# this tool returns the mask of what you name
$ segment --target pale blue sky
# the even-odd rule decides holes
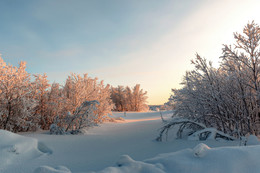
[[[241,0],[192,0],[188,1],[174,0],[94,0],[90,1],[86,0],[0,0],[0,53],[6,62],[16,65],[22,60],[27,62],[27,70],[31,73],[46,73],[51,82],[55,81],[63,84],[69,72],[86,73],[93,77],[97,77],[114,86],[121,85],[133,86],[139,83],[143,89],[148,91],[149,104],[163,104],[169,98],[172,88],[178,88],[185,71],[190,69],[190,59],[194,58],[196,51],[216,63],[221,53],[222,44],[232,42],[232,32],[240,31],[246,23],[253,19],[259,23],[259,2],[252,0],[245,1]]]

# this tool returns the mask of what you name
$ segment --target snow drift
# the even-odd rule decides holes
[[[17,134],[3,130],[0,130],[0,140],[1,138],[0,147],[0,172],[5,172],[6,169],[8,169],[8,166],[12,166],[18,163],[20,164],[29,160],[36,158],[44,154],[45,153],[51,153],[51,150],[46,146],[42,143],[38,143],[38,140],[32,138],[21,136]]]
[[[254,173],[259,173],[260,167],[259,161],[260,149],[259,145],[254,146],[232,147],[211,148],[204,144],[199,144],[193,149],[187,149],[176,152],[164,154],[161,154],[151,159],[146,160],[142,162],[133,160],[128,156],[122,156],[116,164],[116,167],[109,167],[99,172],[100,173],[148,173],[171,173],[173,172],[184,173],[243,173],[247,172]]]

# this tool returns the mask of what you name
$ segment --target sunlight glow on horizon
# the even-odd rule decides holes
[[[33,74],[46,73],[50,82],[58,82],[63,84],[70,72],[81,74],[88,73],[92,78],[96,77],[113,86],[123,85],[132,87],[136,84],[140,84],[142,89],[148,92],[148,104],[154,105],[166,103],[170,96],[172,88],[179,88],[185,71],[193,69],[190,60],[195,58],[195,52],[211,61],[217,67],[222,51],[222,44],[234,44],[233,33],[237,32],[241,33],[244,26],[250,21],[255,20],[256,23],[260,24],[259,8],[260,2],[256,0],[226,0],[214,1],[204,0],[185,2],[176,0],[159,2],[155,1],[128,1],[124,3],[119,1],[113,0],[109,2],[103,2],[80,1],[73,2],[65,0],[62,4],[58,0],[36,1],[27,1],[21,6],[9,3],[5,1],[0,2],[0,6],[5,7],[4,15],[0,17],[3,26],[0,30],[1,39],[0,50],[3,59],[8,63],[16,65],[22,60],[27,62],[27,71]],[[12,18],[7,17],[13,11]]]

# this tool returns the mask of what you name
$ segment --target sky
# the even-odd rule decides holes
[[[148,104],[153,105],[167,102],[173,88],[181,88],[180,84],[186,71],[193,68],[190,62],[197,53],[213,62],[213,65],[218,66],[219,58],[221,56],[223,44],[234,44],[233,32],[242,32],[243,27],[250,21],[254,21],[260,25],[260,18],[259,11],[260,1],[256,0],[168,0],[50,0],[0,0],[0,53],[5,62],[17,66],[20,61],[27,61],[27,71],[32,74],[41,74],[46,73],[50,82],[56,82],[63,84],[70,73],[84,74],[88,73],[90,77],[95,77],[115,87],[119,85],[132,87],[136,84],[140,84],[142,89],[148,92]]]

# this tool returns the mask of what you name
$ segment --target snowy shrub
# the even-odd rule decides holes
[[[243,34],[234,33],[234,37],[237,42],[232,46],[224,45],[223,54],[221,57],[220,67],[214,68],[211,63],[197,54],[195,59],[191,63],[195,66],[194,70],[186,72],[182,82],[183,88],[179,89],[173,89],[173,94],[170,98],[170,103],[175,106],[174,117],[180,117],[188,119],[195,122],[204,124],[207,127],[213,127],[220,131],[235,137],[240,138],[248,133],[256,135],[259,134],[260,110],[260,57],[259,59],[260,49],[259,45],[260,37],[260,27],[252,21],[244,27]],[[171,121],[169,121],[170,126]]]
[[[67,115],[64,119],[60,119],[57,115],[55,122],[50,127],[50,134],[63,134],[67,133],[72,134],[77,134],[82,133],[82,129],[83,130],[90,127],[96,126],[97,124],[98,115],[94,112],[97,110],[97,106],[99,105],[99,102],[95,100],[91,101],[86,101],[82,103],[79,107],[77,107],[76,111],[72,115],[69,111]]]
[[[214,140],[222,139],[227,140],[235,140],[235,138],[229,135],[225,134],[224,133],[219,131],[214,128],[205,128],[205,129],[197,131],[192,134],[188,136],[188,140],[201,140],[199,141],[205,140],[209,140],[207,139]]]
[[[169,121],[167,121],[162,118],[165,125],[161,128],[159,136],[157,137],[157,141],[162,141],[163,135],[165,135],[167,140],[167,138],[169,130],[176,126],[177,126],[178,129],[176,133],[177,137],[177,138],[181,139],[182,138],[186,138],[189,140],[199,140],[201,141],[210,139],[213,140],[221,139],[228,140],[235,140],[235,138],[229,135],[217,130],[214,128],[206,128],[206,126],[204,124],[200,123],[187,119],[179,118],[175,118]]]
[[[177,138],[183,138],[183,136],[188,136],[199,130],[207,128],[206,127],[206,126],[202,124],[188,119],[178,118],[173,118],[173,119],[168,121],[164,119],[163,118],[161,113],[161,116],[162,120],[165,125],[161,128],[160,133],[157,139],[155,140],[160,141],[162,141],[163,135],[165,135],[167,140],[167,138],[169,130],[176,126],[178,126],[178,129],[176,133],[177,134]]]
[[[95,100],[99,102],[99,104],[96,104],[96,108],[95,113],[96,113],[96,117],[95,119],[96,123],[100,123],[107,119],[109,114],[111,114],[111,111],[113,107],[114,106],[110,97],[111,93],[110,89],[110,85],[104,85],[103,81],[98,82],[97,78],[92,79],[86,74],[83,75],[83,78],[81,75],[71,74],[67,79],[64,87],[63,88],[63,92],[66,102],[63,107],[63,115],[68,112],[70,112],[74,115],[77,114],[77,108],[80,107],[83,102],[88,101]]]
[[[50,129],[50,134],[61,135],[62,135],[66,132],[65,131],[63,127],[60,127],[56,124],[51,124]]]
[[[68,114],[65,120],[66,122],[67,127],[65,131],[67,132],[70,128],[72,134],[77,134],[81,132],[81,129],[88,127],[92,127],[98,124],[97,123],[98,116],[95,112],[96,109],[97,111],[97,105],[99,105],[99,102],[96,100],[92,100],[94,101],[86,101],[84,102],[78,107],[73,115],[69,113]]]
[[[63,127],[61,127],[61,121],[59,117],[60,116],[56,116],[56,117],[53,124],[50,125],[50,134],[61,135],[65,134],[65,131]]]

